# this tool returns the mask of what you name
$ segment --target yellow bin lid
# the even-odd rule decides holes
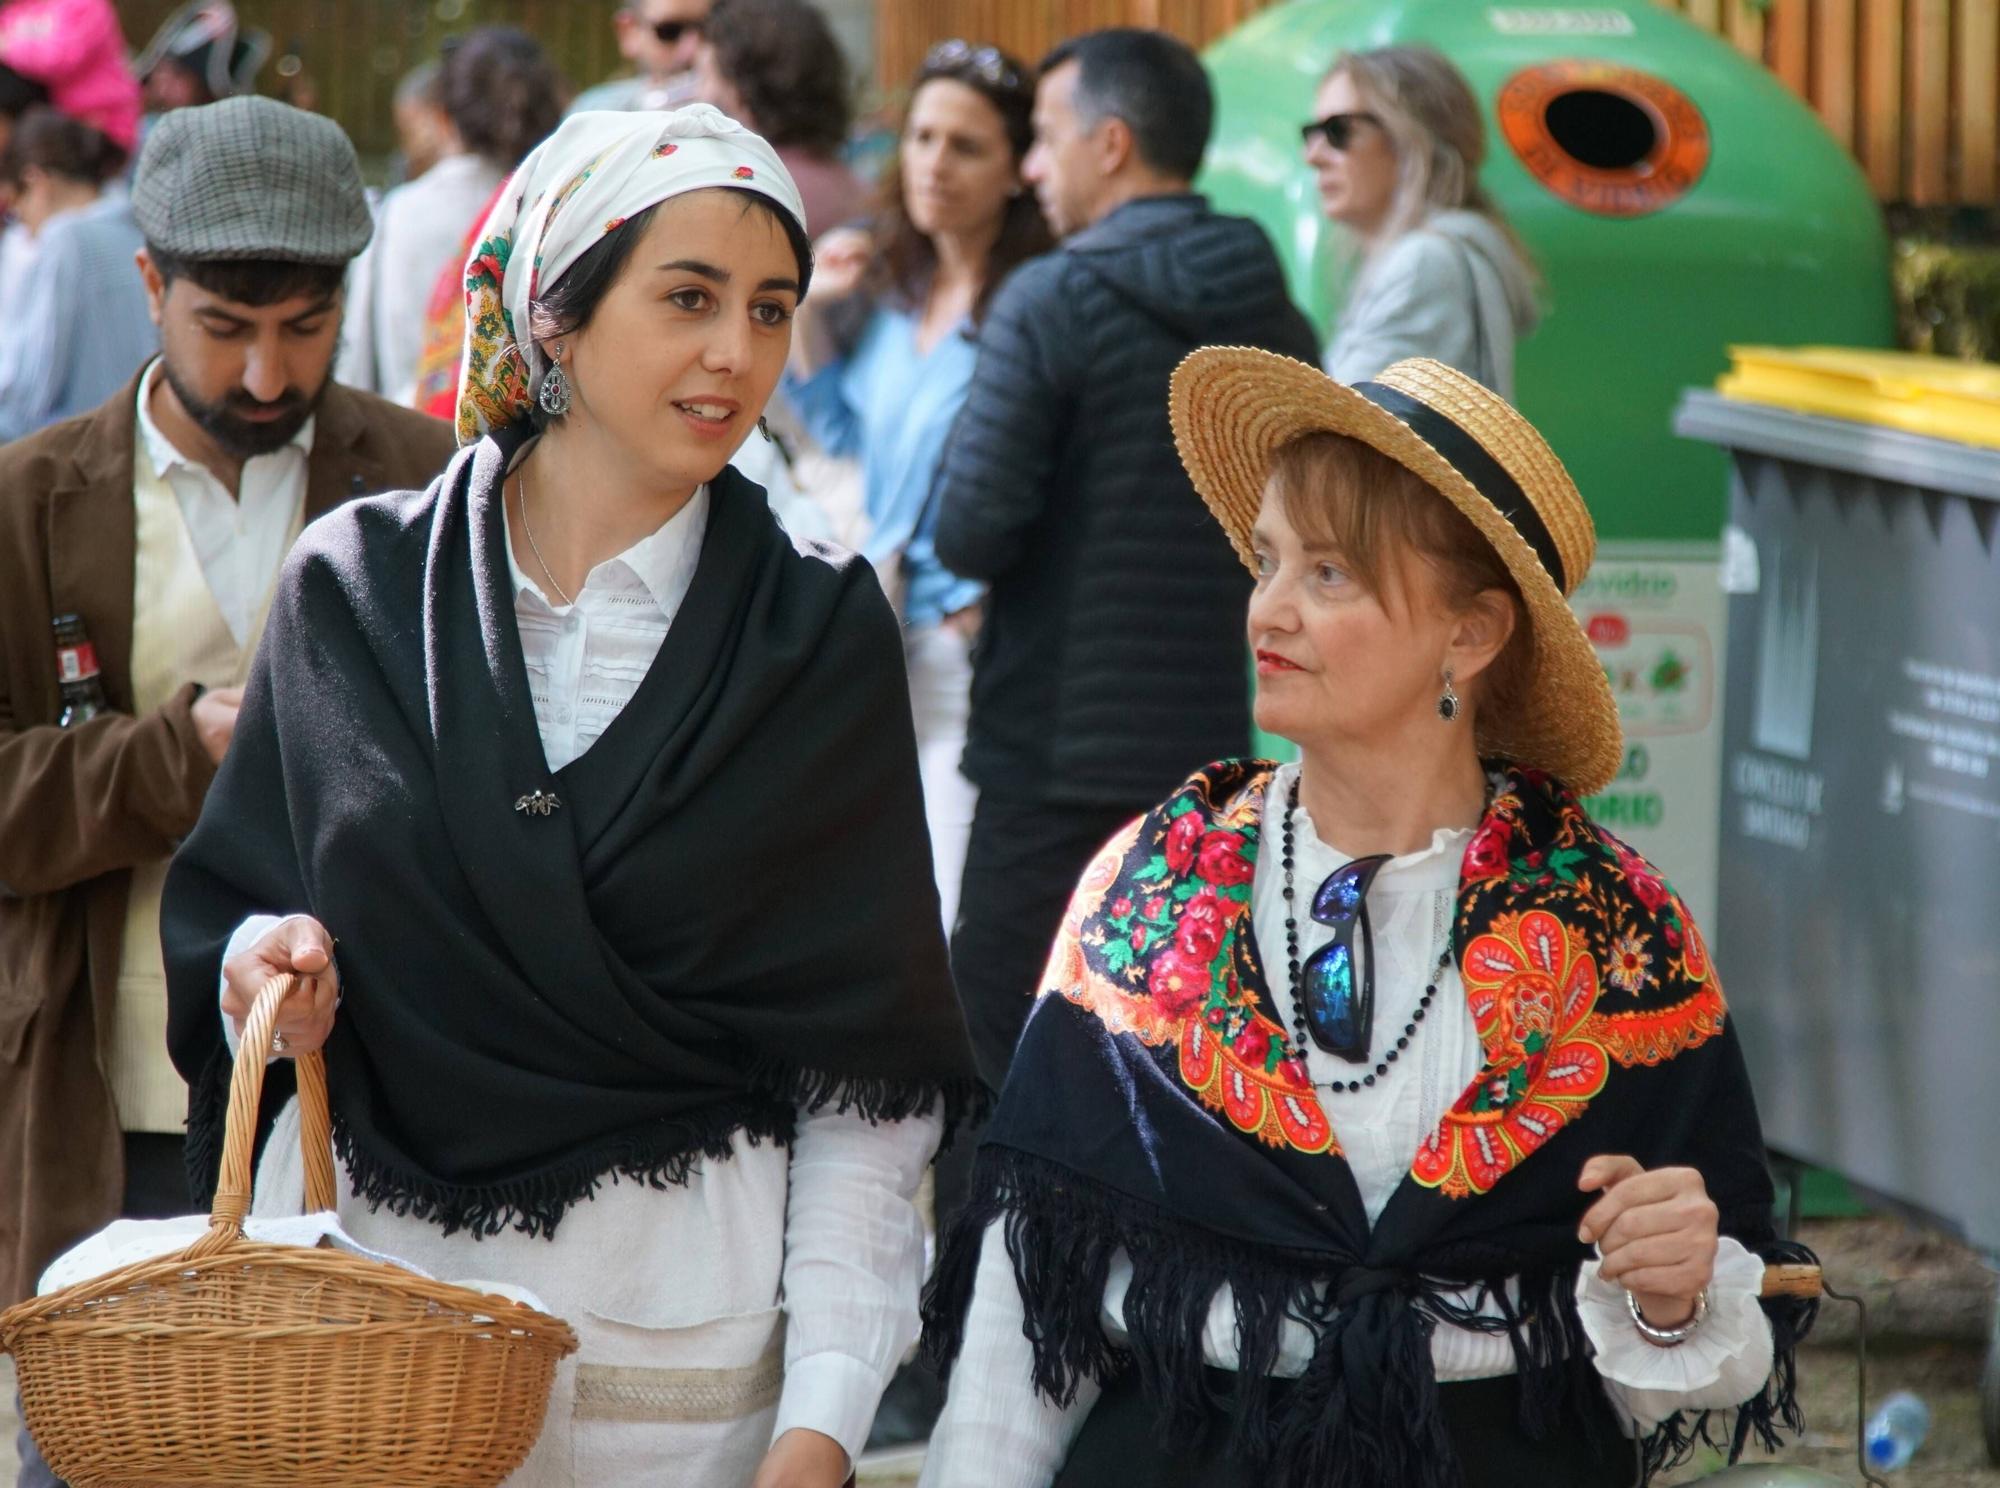
[[[1829,347],[1786,348],[1748,346],[1731,348],[1734,367],[1717,382],[1719,392],[1731,398],[1864,423],[1991,448],[2000,448],[2000,366],[1915,354]]]

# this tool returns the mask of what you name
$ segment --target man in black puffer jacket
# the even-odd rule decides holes
[[[1168,379],[1177,362],[1201,344],[1254,345],[1314,362],[1314,334],[1287,296],[1273,247],[1253,222],[1215,214],[1190,186],[1208,139],[1213,98],[1198,59],[1162,32],[1118,28],[1072,39],[1043,62],[1026,173],[1064,245],[1018,269],[996,293],[979,335],[980,352],[967,403],[950,439],[938,495],[937,554],[952,571],[991,584],[975,659],[965,773],[980,790],[953,944],[953,966],[984,1078],[1000,1085],[1071,890],[1098,846],[1204,762],[1247,752],[1250,738],[1244,619],[1251,582],[1179,465],[1168,421]]]

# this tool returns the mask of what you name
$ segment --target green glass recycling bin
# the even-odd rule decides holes
[[[1464,72],[1485,109],[1490,148],[1482,180],[1534,254],[1545,284],[1545,320],[1518,348],[1517,401],[1566,462],[1593,510],[1601,538],[1715,542],[1722,527],[1728,473],[1721,452],[1674,438],[1669,424],[1682,388],[1714,384],[1732,343],[1889,346],[1894,332],[1887,242],[1879,211],[1858,168],[1808,108],[1762,67],[1651,0],[1586,7],[1502,6],[1460,0],[1293,0],[1257,16],[1218,42],[1206,57],[1217,95],[1217,120],[1200,185],[1219,208],[1255,218],[1277,244],[1295,298],[1324,332],[1335,319],[1345,279],[1345,235],[1324,220],[1298,136],[1322,73],[1338,51],[1412,42],[1436,46]]]

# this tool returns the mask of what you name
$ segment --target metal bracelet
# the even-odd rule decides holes
[[[1635,1327],[1644,1339],[1655,1346],[1664,1348],[1677,1347],[1697,1332],[1705,1320],[1708,1310],[1708,1291],[1704,1288],[1696,1297],[1694,1314],[1684,1323],[1674,1328],[1662,1328],[1650,1322],[1644,1317],[1635,1294],[1627,1292],[1628,1310]]]

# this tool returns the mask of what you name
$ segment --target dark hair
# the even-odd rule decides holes
[[[525,32],[511,26],[478,28],[461,37],[448,38],[441,49],[440,104],[467,150],[510,172],[560,123],[566,86],[542,46]]]
[[[1137,154],[1151,169],[1175,179],[1190,180],[1201,166],[1213,120],[1213,92],[1199,58],[1184,43],[1162,32],[1143,28],[1107,28],[1072,38],[1051,51],[1038,68],[1042,75],[1073,61],[1079,67],[1074,99],[1079,116],[1093,123],[1106,117],[1117,117],[1131,129]]]
[[[661,203],[634,214],[586,251],[528,308],[528,336],[538,341],[571,334],[585,329],[644,237]],[[812,244],[803,226],[786,209],[764,194],[739,187],[711,187],[741,198],[745,214],[755,207],[763,210],[779,223],[797,259],[801,298],[809,286],[812,267]],[[531,403],[531,416],[537,429],[547,426],[538,401]]]
[[[223,299],[250,306],[265,306],[300,297],[330,299],[343,285],[347,264],[330,265],[259,259],[198,259],[178,257],[149,243],[146,250],[166,285],[182,278]]]
[[[704,40],[713,50],[715,66],[738,94],[752,118],[744,120],[775,147],[799,147],[829,155],[844,144],[852,121],[846,60],[826,19],[817,7],[804,0],[718,0],[704,25]]]
[[[50,96],[46,86],[25,76],[6,64],[0,62],[0,117],[17,119],[35,106],[48,104]]]
[[[28,167],[76,182],[97,186],[117,176],[127,158],[126,152],[96,128],[46,106],[34,106],[21,116],[0,159],[0,177],[18,187]]]
[[[911,102],[926,83],[939,80],[955,81],[979,93],[999,114],[1017,169],[1033,142],[1032,114],[1036,77],[1014,59],[991,48],[972,49],[962,42],[946,42],[932,48],[911,84]],[[876,292],[889,291],[907,301],[920,301],[936,268],[937,256],[933,241],[910,221],[904,199],[899,148],[885,172],[875,230],[880,246],[868,280]],[[1049,250],[1054,241],[1033,192],[1023,190],[1007,202],[998,236],[989,253],[985,276],[971,310],[973,325],[979,324],[994,292],[1016,265]]]

